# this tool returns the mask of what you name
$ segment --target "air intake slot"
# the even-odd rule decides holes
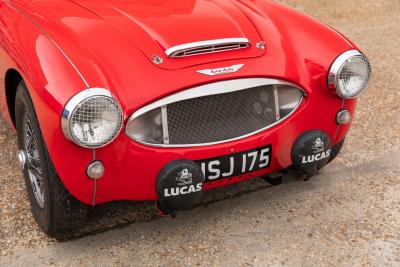
[[[191,43],[175,46],[166,50],[166,54],[171,58],[180,58],[198,55],[209,54],[229,51],[243,49],[250,47],[250,41],[246,38],[228,38],[226,39],[221,39],[205,41]]]

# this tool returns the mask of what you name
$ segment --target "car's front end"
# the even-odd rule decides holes
[[[349,130],[354,115],[357,98],[366,86],[370,75],[370,66],[365,56],[345,37],[323,24],[294,10],[273,1],[199,1],[173,1],[155,6],[145,4],[110,1],[107,5],[90,1],[73,1],[65,3],[65,11],[54,11],[55,2],[38,1],[16,7],[33,19],[59,51],[76,73],[65,78],[51,67],[61,67],[60,60],[56,65],[45,55],[55,51],[37,37],[36,51],[45,78],[27,82],[28,87],[36,88],[31,93],[38,119],[51,161],[64,187],[79,201],[91,205],[118,200],[158,200],[161,208],[168,212],[193,207],[203,191],[256,177],[276,173],[291,167],[310,177],[335,157]],[[36,16],[45,9],[51,11],[41,16]]]
[[[189,197],[199,194],[199,189],[190,188],[191,182],[181,183],[177,173],[188,169],[191,173],[201,169],[201,176],[194,185],[201,183],[201,191],[276,172],[293,166],[310,176],[329,161],[332,148],[344,140],[352,120],[357,97],[366,86],[370,70],[366,58],[349,42],[331,29],[291,10],[286,18],[273,18],[272,12],[261,19],[248,10],[249,20],[239,15],[235,6],[229,5],[221,8],[237,20],[235,26],[242,27],[239,36],[231,36],[237,29],[227,29],[225,34],[217,24],[217,33],[187,38],[177,34],[169,38],[162,47],[153,48],[153,43],[139,46],[145,57],[129,60],[129,52],[124,60],[107,61],[105,75],[109,82],[108,87],[86,89],[72,96],[64,105],[61,122],[64,141],[61,145],[66,155],[87,155],[82,157],[69,156],[55,163],[60,176],[68,190],[86,204],[96,204],[117,200],[169,200],[177,197],[179,202],[190,203]],[[124,52],[113,49],[113,57],[122,59]],[[114,27],[127,26],[122,23],[111,21]],[[97,12],[98,6],[93,4],[86,7]],[[203,19],[204,13],[200,15],[193,15],[193,20]],[[269,4],[276,9],[289,10],[279,5]],[[148,19],[147,23],[152,27],[158,23]],[[250,20],[258,25],[257,30],[249,24]],[[289,21],[301,18],[296,26]],[[223,38],[206,40],[213,35]],[[182,43],[186,39],[199,41]],[[115,7],[119,14],[128,15]],[[111,16],[101,15],[108,21]],[[217,17],[222,21],[218,14],[208,14]],[[289,24],[292,31],[285,31]],[[203,4],[206,10],[211,4]]]
[[[102,89],[88,89],[73,97],[65,107],[62,123],[65,136],[79,146],[95,151],[94,158],[81,163],[80,168],[70,168],[65,175],[69,177],[85,176],[85,180],[96,184],[96,190],[92,190],[90,182],[85,201],[94,204],[123,199],[134,200],[164,200],[178,209],[182,203],[186,209],[196,202],[201,191],[281,171],[291,166],[311,176],[331,159],[332,149],[343,141],[349,129],[354,113],[356,98],[365,87],[370,73],[369,65],[364,55],[356,50],[350,49],[322,68],[316,78],[309,76],[304,83],[281,75],[267,75],[254,61],[253,66],[246,59],[229,62],[230,66],[222,65],[228,63],[212,63],[222,68],[199,70],[197,66],[185,71],[207,79],[207,83],[192,82],[181,88],[171,88],[172,93],[127,112],[125,119],[116,96],[102,93]],[[161,87],[170,87],[160,78],[148,83],[146,90],[157,91]],[[183,171],[188,171],[191,178],[183,182],[179,174]],[[215,76],[208,74],[216,70]],[[180,83],[188,84],[186,80]],[[196,172],[200,177],[194,177]]]

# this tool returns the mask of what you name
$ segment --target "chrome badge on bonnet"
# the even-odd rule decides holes
[[[241,69],[244,65],[245,64],[236,64],[238,65],[234,65],[226,67],[220,68],[210,69],[206,69],[197,71],[198,73],[207,75],[211,76],[224,74],[231,73],[235,72]]]

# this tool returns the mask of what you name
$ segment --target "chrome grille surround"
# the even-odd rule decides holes
[[[166,97],[150,104],[136,111],[129,119],[127,125],[142,115],[157,108],[162,109],[164,144],[147,143],[132,139],[145,145],[157,147],[194,147],[218,144],[240,139],[257,134],[278,124],[290,117],[298,108],[306,95],[304,91],[294,84],[282,80],[263,78],[245,78],[212,83],[188,89]],[[301,97],[291,112],[281,117],[279,111],[278,94],[279,86],[286,86],[299,91]],[[259,103],[261,107],[261,113],[267,112],[261,120],[256,114],[251,114],[251,110],[256,113],[260,107],[255,107],[255,103]],[[227,100],[232,101],[231,105],[221,105]],[[192,120],[199,124],[193,127]],[[230,112],[237,112],[233,114],[229,117]],[[219,119],[214,117],[220,115]],[[205,104],[208,110],[204,109]],[[194,142],[197,136],[198,140]]]
[[[250,41],[246,38],[227,38],[223,39],[220,39],[204,41],[189,43],[175,46],[170,48],[165,51],[166,55],[171,58],[182,58],[192,56],[208,54],[223,52],[242,49],[246,48],[250,46]]]

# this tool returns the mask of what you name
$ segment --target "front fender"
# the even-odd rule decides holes
[[[21,9],[1,1],[0,6],[1,21],[0,28],[0,79],[1,83],[0,100],[0,107],[4,117],[9,118],[6,96],[6,90],[4,80],[7,70],[14,69],[20,73],[27,85],[36,113],[46,146],[52,161],[58,173],[68,165],[69,159],[79,157],[78,161],[74,159],[72,168],[78,170],[84,169],[92,159],[92,151],[78,147],[65,139],[60,126],[60,117],[65,104],[71,97],[88,86],[65,55],[39,27]],[[69,192],[80,192],[79,200],[86,203],[90,203],[92,198],[93,181],[89,179],[66,179],[61,175],[61,180]],[[81,173],[75,175],[82,177]]]

